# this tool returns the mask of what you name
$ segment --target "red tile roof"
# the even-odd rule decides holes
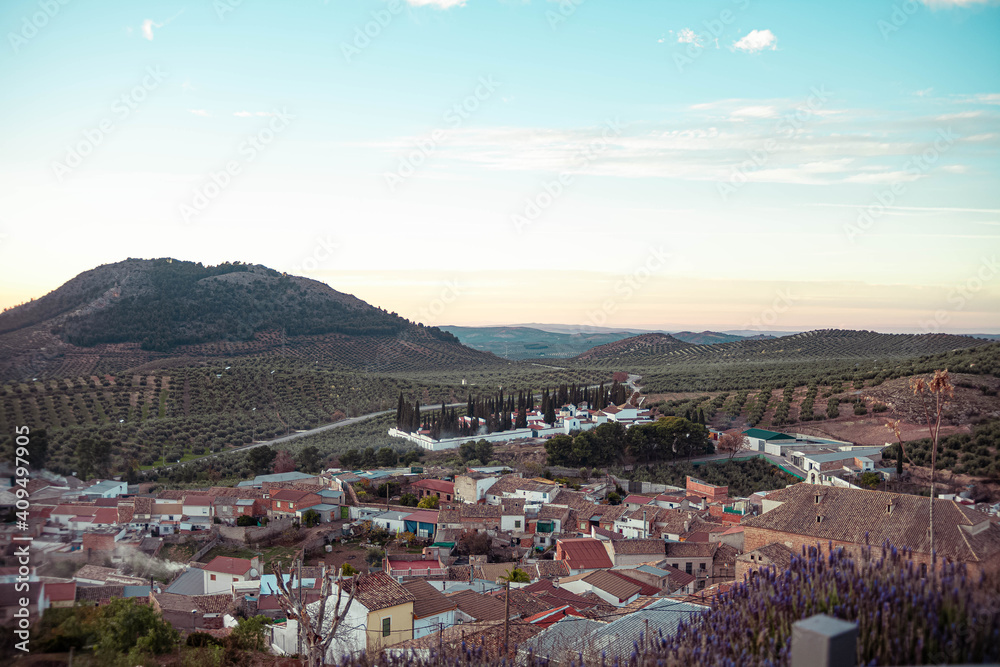
[[[640,596],[655,596],[661,592],[659,589],[644,582],[629,576],[622,571],[618,570],[609,570],[609,573],[624,580],[629,583],[633,584],[640,587]]]
[[[356,588],[355,599],[371,612],[415,601],[415,596],[407,590],[394,579],[383,572],[379,571],[354,579],[341,580],[340,585],[348,592]]]
[[[76,597],[76,581],[70,581],[72,582],[58,583],[45,582],[44,587],[44,597],[51,602],[56,602],[75,601]]]
[[[251,561],[246,559],[220,556],[216,556],[212,561],[205,565],[203,569],[212,572],[233,575],[246,575],[252,567]]]
[[[438,511],[432,510],[419,510],[403,517],[404,521],[410,521],[422,523],[437,524],[439,515]]]
[[[598,569],[611,568],[613,564],[602,542],[594,538],[559,539],[556,544],[561,547],[563,558],[560,560],[565,560],[571,569]]]
[[[425,489],[442,493],[454,494],[454,483],[436,479],[424,479],[410,484],[411,488],[418,488]]]
[[[98,509],[93,518],[93,523],[114,524],[118,523],[118,511],[117,507],[103,507]]]

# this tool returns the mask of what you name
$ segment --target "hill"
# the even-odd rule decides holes
[[[630,332],[574,332],[558,333],[528,327],[510,326],[486,327],[442,326],[440,330],[453,334],[465,345],[474,349],[489,352],[508,359],[562,358],[576,356],[596,346],[633,336]]]
[[[656,333],[647,333],[598,346],[576,357],[576,361],[612,361],[617,365],[633,363],[656,358],[682,350],[691,348],[692,344],[679,340],[668,334]]]
[[[116,373],[131,369],[189,365],[217,357],[284,356],[316,362],[333,368],[397,371],[486,366],[501,363],[495,356],[467,348],[448,332],[417,324],[311,279],[284,274],[259,265],[229,263],[212,266],[166,258],[149,260],[131,259],[86,271],[45,296],[0,313],[0,380],[11,380]]]
[[[669,334],[673,337],[681,341],[697,345],[725,343],[745,340],[745,336],[709,331],[704,331],[699,333],[687,331],[682,331]],[[768,339],[773,337],[761,335],[754,338]]]
[[[928,364],[961,372],[991,373],[995,370],[1000,344],[966,336],[942,334],[884,334],[868,331],[818,330],[768,340],[749,340],[711,345],[689,345],[659,334],[645,334],[598,347],[574,359],[573,363],[581,366],[631,370],[642,374],[644,390],[650,393],[678,391],[721,391],[739,389],[758,389],[765,386],[782,387],[789,383],[799,386],[813,382],[830,383],[837,381],[882,380],[926,371]]]

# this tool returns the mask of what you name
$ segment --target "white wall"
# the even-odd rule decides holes
[[[451,610],[421,619],[414,619],[413,638],[416,639],[455,625],[456,619],[456,610]]]
[[[205,594],[228,593],[232,592],[232,585],[233,581],[246,581],[242,575],[233,575],[206,571],[203,570]],[[210,579],[212,575],[215,575],[215,580]]]
[[[526,519],[524,515],[514,516],[516,515],[506,515],[501,516],[500,529],[503,531],[524,531],[526,527]],[[519,526],[515,525],[515,521],[520,522]]]

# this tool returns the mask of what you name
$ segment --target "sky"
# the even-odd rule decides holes
[[[84,270],[130,257],[252,262],[311,278],[428,325],[473,325],[539,322],[635,328],[792,330],[846,328],[899,332],[1000,332],[1000,4],[991,0],[846,0],[824,3],[778,0],[443,0],[158,1],[4,0],[0,13],[0,307],[40,297]]]

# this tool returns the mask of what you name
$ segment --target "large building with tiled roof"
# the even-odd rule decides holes
[[[949,500],[935,499],[933,549],[931,544],[929,513],[930,500],[926,497],[888,492],[823,486],[800,483],[782,491],[773,502],[777,507],[744,522],[744,551],[749,552],[771,543],[781,543],[798,554],[803,547],[819,545],[824,551],[830,544],[859,552],[867,544],[877,548],[887,542],[893,546],[912,550],[914,561],[929,566],[932,550],[937,556],[966,564],[973,574],[1000,572],[1000,526],[984,514]]]
[[[613,564],[611,559],[601,540],[590,538],[573,538],[557,540],[555,559],[565,561],[572,574],[577,574],[593,570],[611,568]]]

